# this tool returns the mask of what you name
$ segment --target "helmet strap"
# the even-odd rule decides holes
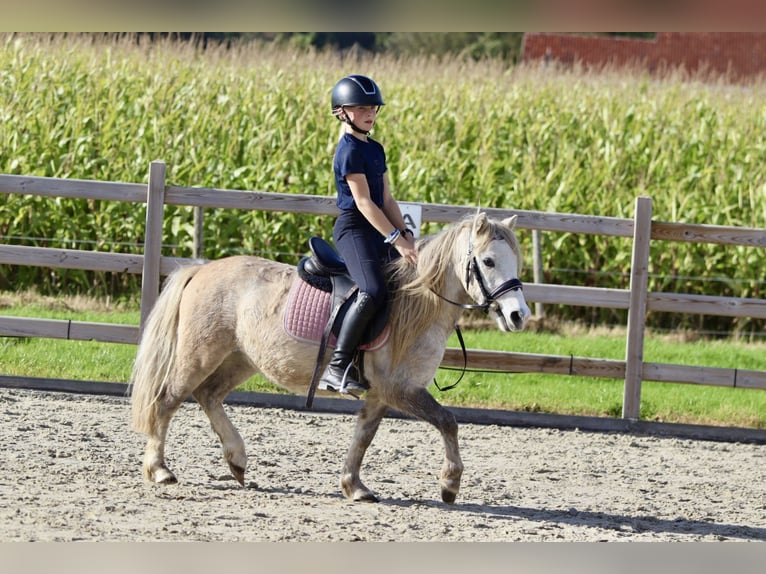
[[[355,132],[360,133],[364,135],[369,135],[369,131],[361,129],[352,122],[348,116],[344,108],[341,105],[341,112],[340,116],[342,120],[350,126]]]

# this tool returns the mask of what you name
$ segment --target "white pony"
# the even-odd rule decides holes
[[[201,404],[222,444],[224,457],[235,479],[244,485],[247,460],[244,442],[223,409],[223,400],[230,391],[258,372],[274,383],[296,393],[307,393],[317,361],[317,344],[298,340],[286,333],[282,323],[289,291],[297,277],[296,267],[253,256],[236,256],[184,267],[171,274],[144,328],[131,379],[133,429],[148,435],[142,471],[147,479],[158,483],[176,483],[176,477],[166,465],[164,451],[167,431],[173,414],[191,394]],[[427,389],[441,363],[448,339],[465,308],[482,308],[494,318],[501,331],[523,330],[530,313],[518,277],[521,266],[520,246],[513,231],[516,215],[499,222],[480,211],[419,242],[419,260],[415,267],[400,259],[390,265],[397,285],[392,294],[389,337],[383,346],[363,354],[363,373],[369,384],[341,474],[340,486],[345,496],[356,501],[377,501],[376,495],[363,484],[359,476],[363,457],[389,407],[433,424],[442,435],[445,453],[440,479],[442,501],[453,504],[458,494],[463,467],[457,442],[457,425],[454,415],[435,400]]]

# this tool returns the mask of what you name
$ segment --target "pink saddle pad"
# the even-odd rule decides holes
[[[319,344],[330,316],[331,310],[331,294],[311,286],[300,278],[296,276],[289,292],[287,304],[285,308],[283,325],[287,334],[299,341]],[[383,331],[374,341],[360,346],[360,349],[373,351],[384,345],[388,338],[390,329],[387,324]],[[337,338],[331,333],[328,345],[334,347]]]

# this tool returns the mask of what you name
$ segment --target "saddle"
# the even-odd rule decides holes
[[[297,275],[290,290],[284,316],[284,328],[292,337],[305,342],[320,343],[324,332],[329,328],[327,344],[333,346],[344,317],[355,297],[358,288],[349,274],[345,263],[333,246],[323,239],[315,236],[309,239],[311,255],[302,258],[297,265]],[[391,301],[387,301],[370,323],[362,339],[360,350],[375,350],[384,344],[388,335],[387,328]]]

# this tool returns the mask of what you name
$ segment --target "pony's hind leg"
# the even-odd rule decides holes
[[[166,466],[164,449],[169,424],[174,412],[177,410],[177,406],[162,404],[157,407],[156,417],[152,431],[148,433],[143,462],[142,471],[144,476],[148,481],[160,484],[177,484],[177,479],[173,472]]]
[[[144,477],[148,480],[160,484],[174,484],[178,482],[175,475],[168,467],[165,460],[165,446],[168,429],[173,416],[186,397],[176,395],[166,391],[158,399],[153,408],[151,428],[146,431],[147,436],[142,469]]]
[[[244,441],[224,410],[223,401],[226,395],[234,388],[256,372],[244,354],[238,353],[233,353],[192,393],[207,415],[214,431],[218,436],[222,444],[224,458],[234,478],[244,487],[245,481],[245,473],[247,466],[247,457]]]
[[[404,391],[402,395],[396,398],[393,407],[403,412],[430,423],[440,431],[445,449],[445,455],[440,476],[441,495],[444,502],[450,504],[454,503],[458,494],[463,470],[463,464],[460,456],[457,433],[458,427],[455,417],[451,412],[437,402],[425,388],[419,387],[410,387]]]
[[[378,502],[378,498],[363,484],[360,478],[360,468],[365,453],[377,431],[380,423],[387,410],[387,405],[377,400],[372,391],[368,395],[365,403],[358,415],[354,434],[344,464],[340,484],[344,495],[351,500],[367,502]]]
[[[221,365],[222,349],[209,347],[203,351],[192,352],[191,345],[187,343],[186,348],[181,348],[173,365],[173,373],[150,406],[152,414],[139,430],[148,434],[143,464],[143,474],[150,481],[163,484],[172,484],[178,482],[175,476],[165,462],[165,450],[166,438],[171,419],[183,402],[200,386],[213,377]]]

